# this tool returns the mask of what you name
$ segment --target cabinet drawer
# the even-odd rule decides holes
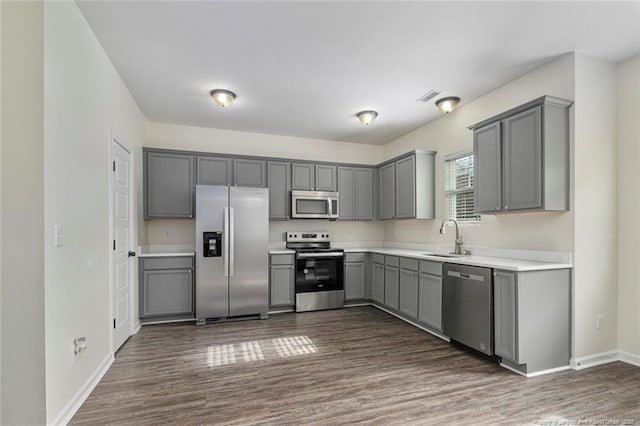
[[[399,258],[396,256],[385,256],[385,265],[395,266],[398,267],[399,265]]]
[[[420,262],[416,259],[410,258],[400,258],[400,267],[404,269],[410,269],[408,270],[418,271],[418,262]]]
[[[273,265],[292,265],[295,263],[294,260],[295,255],[293,254],[283,254],[279,255],[271,255],[270,258],[270,264]]]
[[[420,272],[439,276],[442,276],[442,263],[430,261],[421,260],[420,263]]]
[[[372,259],[374,263],[384,264],[384,255],[373,253],[372,255]]]
[[[365,260],[366,253],[345,253],[345,261],[346,263],[355,262],[364,262]]]
[[[142,258],[142,268],[145,270],[174,269],[191,269],[193,266],[193,257],[189,256],[184,256],[182,257],[170,257],[148,258]]]

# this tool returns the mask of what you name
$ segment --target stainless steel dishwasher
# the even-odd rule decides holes
[[[494,355],[493,338],[493,294],[492,269],[479,267],[444,263],[443,268],[443,332],[453,340],[465,345],[490,356]]]

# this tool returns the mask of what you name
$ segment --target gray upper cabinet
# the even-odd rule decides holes
[[[502,168],[501,155],[501,122],[496,122],[474,131],[473,151],[474,155],[474,205],[477,212],[489,212],[501,210],[502,202],[502,176],[501,172]]]
[[[299,163],[292,163],[292,190],[315,190],[315,169],[313,164]]]
[[[286,220],[290,218],[290,210],[291,173],[291,164],[287,162],[268,161],[267,165],[268,173],[269,201],[269,218],[273,220]]]
[[[413,218],[416,214],[416,197],[415,186],[416,182],[415,169],[415,155],[396,161],[396,179],[395,183],[396,205],[396,218],[400,219],[405,218]]]
[[[468,127],[474,132],[474,200],[477,212],[484,213],[506,212],[517,210],[539,210],[564,211],[569,209],[569,143],[569,108],[574,102],[548,96],[542,97]]]
[[[337,191],[337,179],[336,166],[328,165],[316,165],[315,168],[316,185],[315,189],[319,191],[329,191],[333,192]]]
[[[251,187],[267,187],[267,178],[266,161],[261,160],[243,159],[233,159],[234,177],[234,186]]]
[[[302,163],[292,163],[292,190],[311,190],[336,192],[338,187],[337,167],[333,165],[329,165]]]
[[[340,219],[363,220],[373,220],[373,169],[365,168],[338,167],[339,216]]]
[[[233,181],[232,168],[233,160],[230,158],[214,157],[198,156],[196,167],[197,173],[196,184],[209,185],[232,185]]]
[[[144,205],[145,219],[160,218],[192,218],[194,210],[194,196],[195,188],[194,184],[195,164],[194,157],[190,155],[160,152],[144,151],[145,191]]]
[[[355,209],[356,200],[355,177],[355,172],[354,168],[348,167],[338,167],[337,171],[338,177],[339,207],[339,219],[355,219],[356,215]]]
[[[435,215],[435,152],[417,150],[399,158],[382,165],[379,169],[379,213],[380,219],[433,219]]]
[[[379,186],[379,219],[392,219],[396,217],[395,207],[396,209],[395,163],[390,163],[381,167],[379,171],[379,177],[380,181]]]

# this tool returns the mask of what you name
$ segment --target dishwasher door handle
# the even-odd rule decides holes
[[[454,277],[461,278],[467,280],[471,280],[475,281],[484,282],[484,277],[480,275],[471,274],[467,274],[456,271],[447,271],[447,275]]]

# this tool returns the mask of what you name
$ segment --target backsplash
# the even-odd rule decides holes
[[[280,244],[284,245],[286,232],[290,230],[298,231],[305,230],[311,230],[330,231],[332,241],[349,242],[359,242],[382,241],[384,237],[384,226],[383,222],[309,220],[291,220],[287,221],[269,221],[269,242],[271,246]],[[169,244],[195,244],[195,220],[175,219],[162,220],[156,219],[145,221],[145,239],[139,243],[140,245]]]

